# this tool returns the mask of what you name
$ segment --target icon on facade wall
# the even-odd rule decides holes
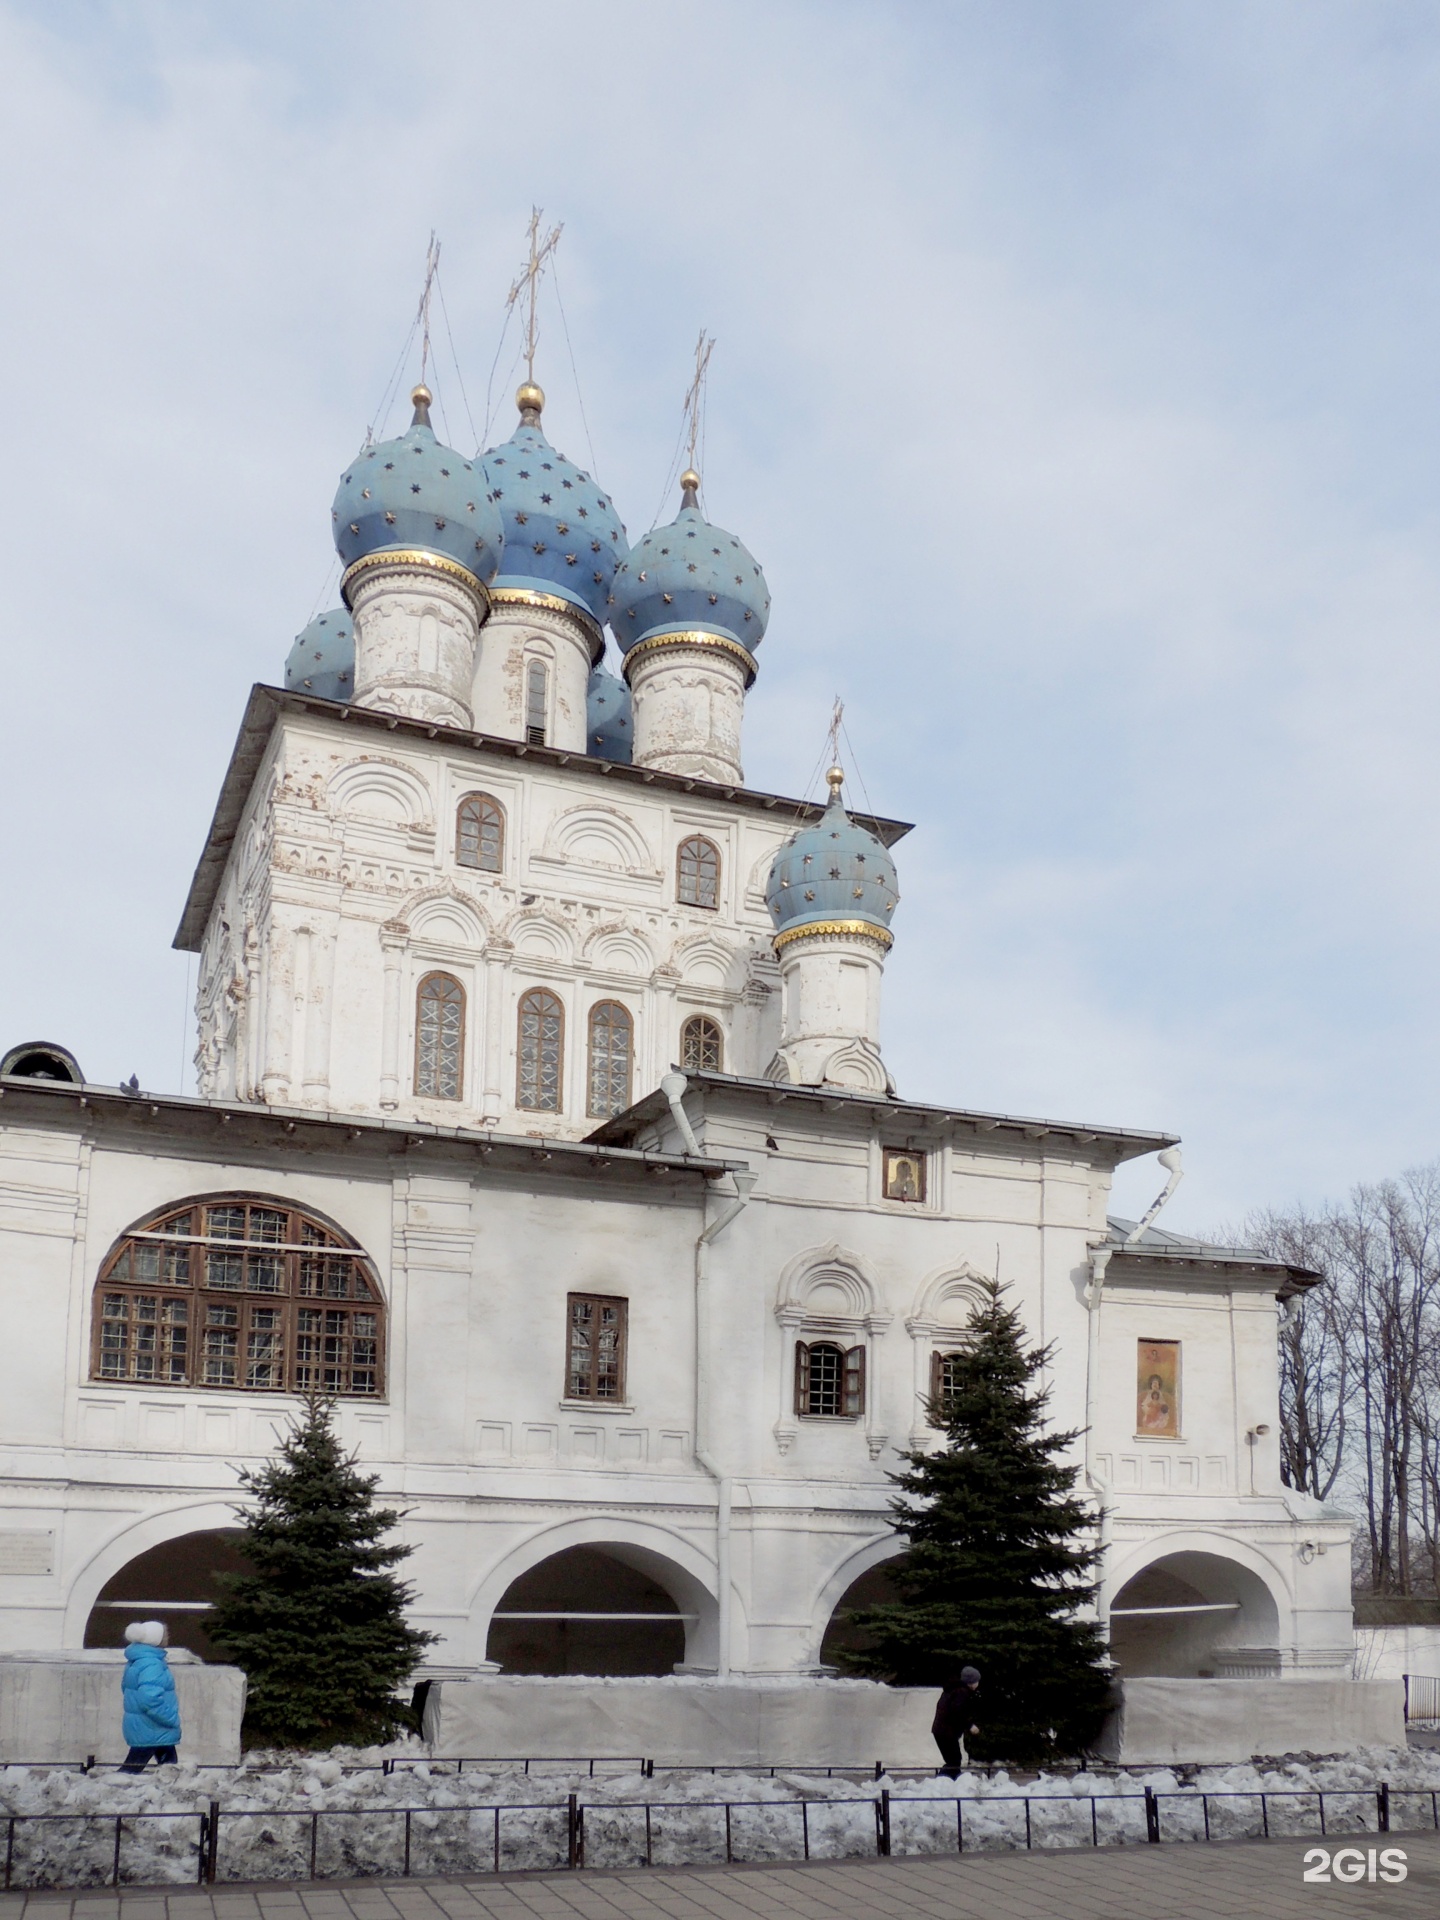
[[[1140,1340],[1137,1344],[1137,1435],[1161,1438],[1179,1438],[1179,1391],[1180,1345],[1179,1341],[1154,1341]]]
[[[888,1200],[923,1202],[925,1198],[925,1160],[922,1154],[887,1148],[884,1152],[883,1179],[883,1197]]]

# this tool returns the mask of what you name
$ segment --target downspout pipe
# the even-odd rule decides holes
[[[1092,1249],[1090,1256],[1090,1283],[1087,1290],[1088,1322],[1086,1422],[1086,1482],[1096,1497],[1099,1508],[1099,1590],[1097,1594],[1097,1620],[1107,1640],[1109,1635],[1109,1604],[1106,1595],[1106,1557],[1110,1544],[1110,1510],[1106,1499],[1111,1487],[1097,1471],[1094,1440],[1094,1423],[1097,1399],[1099,1355],[1100,1312],[1104,1284],[1109,1263],[1115,1249],[1111,1245]]]
[[[717,1678],[729,1677],[732,1639],[732,1574],[731,1527],[733,1480],[717,1461],[710,1449],[709,1318],[709,1248],[746,1205],[759,1174],[748,1169],[736,1169],[730,1174],[737,1191],[696,1238],[694,1264],[696,1341],[696,1460],[717,1484],[716,1558],[718,1613]]]
[[[710,1449],[709,1330],[709,1248],[743,1210],[759,1175],[745,1167],[730,1173],[736,1191],[697,1237],[694,1258],[696,1369],[695,1394],[696,1460],[717,1484],[716,1554],[718,1618],[717,1677],[729,1677],[732,1634],[731,1520],[733,1501],[733,1478],[723,1470]],[[688,1154],[699,1158],[700,1149],[682,1101],[689,1085],[685,1074],[673,1070],[662,1077],[659,1085]]]

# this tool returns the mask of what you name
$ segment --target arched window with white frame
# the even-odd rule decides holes
[[[681,1043],[680,1066],[684,1072],[719,1072],[723,1070],[723,1034],[719,1023],[710,1017],[696,1014],[686,1019],[681,1027]]]
[[[607,1118],[623,1111],[630,1105],[633,1065],[633,1020],[628,1010],[617,1001],[604,1001],[594,1006],[589,1017],[588,1048],[588,1112],[591,1117]]]
[[[505,816],[500,804],[489,794],[474,792],[466,795],[458,805],[456,820],[456,860],[458,865],[486,872],[499,873],[503,870],[505,825]]]
[[[466,996],[461,983],[448,973],[434,972],[423,977],[417,992],[414,1088],[416,1095],[458,1101],[463,1094],[463,1059],[466,1018]]]
[[[562,1110],[563,1084],[564,1011],[560,998],[548,990],[534,987],[520,997],[518,1012],[517,1107],[528,1111],[557,1112]]]
[[[721,865],[719,848],[704,835],[691,835],[682,840],[677,851],[677,899],[679,903],[717,911],[720,904],[720,883]]]

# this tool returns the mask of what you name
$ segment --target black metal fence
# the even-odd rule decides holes
[[[1440,1830],[1440,1791],[1382,1786],[1374,1789],[1155,1790],[1109,1795],[925,1795],[896,1793],[887,1787],[841,1799],[585,1802],[573,1791],[562,1800],[458,1806],[252,1809],[225,1808],[214,1799],[199,1813],[6,1814],[3,1890],[67,1887],[328,1879],[616,1866],[691,1865],[903,1854],[1146,1844],[1210,1840],[1218,1820],[1226,1838],[1328,1836],[1340,1833]]]

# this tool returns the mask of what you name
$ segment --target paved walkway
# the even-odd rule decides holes
[[[798,1866],[636,1870],[256,1887],[0,1895],[0,1920],[275,1920],[1316,1920],[1323,1916],[1426,1917],[1440,1915],[1440,1835],[1386,1836],[1406,1854],[1408,1876],[1404,1884],[1317,1885],[1302,1882],[1306,1842],[1248,1842],[822,1863]]]

